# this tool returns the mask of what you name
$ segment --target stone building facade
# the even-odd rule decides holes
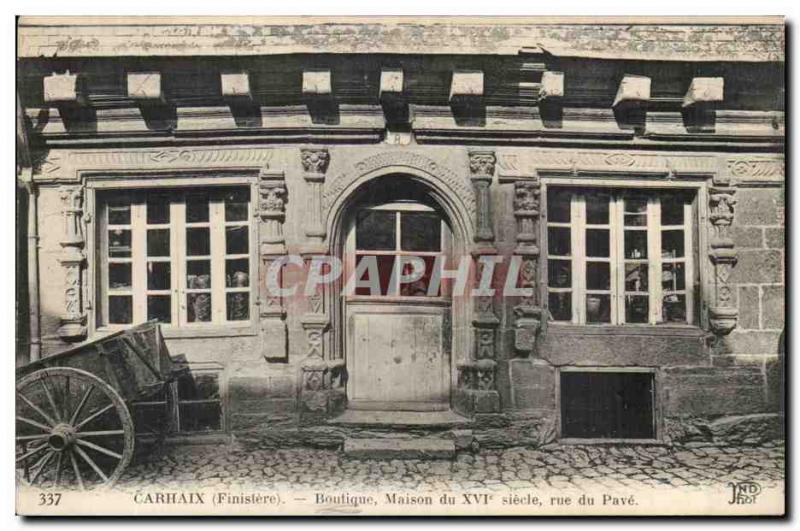
[[[785,270],[784,217],[784,29],[781,21],[709,25],[543,23],[521,20],[389,21],[109,20],[101,25],[41,18],[21,18],[18,53],[18,365],[143,320],[159,319],[172,357],[190,368],[191,382],[177,384],[176,432],[189,436],[224,434],[288,444],[335,446],[360,433],[448,436],[461,445],[495,446],[578,440],[685,441],[718,436],[756,442],[781,426]],[[344,295],[341,283],[323,284],[303,294],[307,270],[318,256],[338,257],[348,268],[367,255],[397,260],[408,250],[430,257],[469,257],[474,266],[498,263],[494,286],[506,268],[516,267],[516,288],[528,288],[522,295],[418,296],[408,292]],[[279,296],[267,287],[272,272],[283,287],[299,285],[299,295]]]

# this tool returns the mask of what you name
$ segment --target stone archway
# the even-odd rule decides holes
[[[457,257],[468,255],[473,237],[473,223],[476,205],[474,192],[466,175],[462,177],[447,167],[427,157],[413,152],[391,151],[370,156],[354,164],[350,170],[339,175],[326,185],[323,197],[324,218],[328,236],[327,252],[342,257],[347,211],[357,202],[361,188],[374,180],[388,177],[407,180],[427,189],[431,197],[440,207],[451,224],[453,239],[452,253]],[[461,298],[457,304],[453,304],[449,325],[451,337],[450,388],[455,389],[457,382],[456,366],[467,361],[472,343],[473,330],[470,325],[471,303],[470,298]],[[330,367],[343,367],[342,373],[346,375],[345,357],[344,307],[341,284],[328,286],[324,295],[326,312],[330,319],[331,329],[327,351],[326,362]],[[340,396],[343,401],[346,376],[338,381],[342,387]]]

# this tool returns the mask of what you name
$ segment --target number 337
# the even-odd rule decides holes
[[[61,493],[40,493],[38,506],[55,506],[59,505],[61,498]]]

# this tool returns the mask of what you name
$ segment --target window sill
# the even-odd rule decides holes
[[[166,339],[180,339],[203,338],[226,337],[233,337],[256,336],[258,332],[257,326],[250,324],[232,326],[234,325],[192,326],[161,326],[161,334]],[[114,327],[104,327],[96,329],[95,333],[98,338],[130,327]]]
[[[640,439],[632,438],[585,438],[565,437],[557,440],[559,443],[567,445],[600,445],[607,444],[611,445],[628,444],[657,445],[665,446],[666,444],[663,440],[647,438]]]
[[[690,325],[583,325],[567,323],[559,323],[549,322],[547,333],[586,335],[608,336],[613,335],[636,336],[659,336],[682,337],[693,337],[702,338],[708,333],[698,326]]]

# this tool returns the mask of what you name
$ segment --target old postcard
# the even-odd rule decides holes
[[[20,17],[17,28],[17,249],[16,440],[17,513],[25,515],[780,515],[784,514],[784,334],[785,318],[784,23],[783,18],[496,18]]]

